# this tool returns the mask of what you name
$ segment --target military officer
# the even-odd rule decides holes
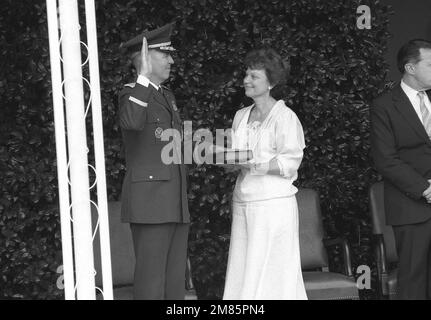
[[[122,189],[122,222],[130,223],[136,259],[134,279],[134,299],[185,299],[185,275],[188,233],[190,221],[187,198],[186,171],[183,164],[167,163],[161,157],[163,147],[169,142],[162,139],[163,130],[172,128],[181,132],[181,120],[172,91],[161,84],[169,78],[171,66],[174,62],[170,53],[175,50],[172,46],[170,38],[173,25],[169,24],[162,27],[142,34],[121,45],[128,53],[137,72],[136,83],[125,85],[119,96],[119,121],[122,133],[127,168]]]

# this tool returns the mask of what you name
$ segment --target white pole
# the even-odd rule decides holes
[[[95,7],[94,0],[85,0],[86,20],[89,61],[89,67],[91,84],[92,100],[92,113],[94,140],[95,157],[97,185],[98,210],[100,225],[99,229],[100,231],[101,261],[103,281],[103,296],[104,300],[113,300],[110,247],[109,224],[107,202],[104,149],[103,138],[103,124],[100,93],[99,72],[98,60],[97,39],[97,33]]]
[[[61,81],[61,70],[59,46],[58,31],[57,9],[56,0],[46,0],[49,36],[51,75],[52,81],[53,103],[56,144],[58,184],[62,243],[63,269],[65,300],[75,300],[74,286],[73,265],[73,256],[69,202],[69,192],[67,176],[67,158],[65,136],[63,103]]]
[[[64,83],[66,106],[68,147],[69,155],[71,188],[72,204],[73,230],[77,294],[77,299],[95,300],[94,260],[93,255],[90,198],[85,119],[81,61],[81,51],[79,27],[78,5],[76,0],[60,0],[60,18],[62,37]]]

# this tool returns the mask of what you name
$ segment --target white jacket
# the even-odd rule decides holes
[[[237,179],[234,194],[233,200],[241,202],[265,200],[276,198],[293,196],[298,190],[292,183],[297,179],[297,172],[303,157],[303,151],[305,144],[303,130],[300,122],[296,115],[290,108],[286,106],[283,100],[278,100],[271,110],[269,114],[261,124],[246,125],[253,105],[238,110],[235,115],[232,126],[232,148],[242,150],[251,149],[253,152],[253,158],[252,162],[259,163],[268,163],[271,159],[275,158],[280,166],[282,175],[279,176],[266,174],[260,175],[255,175],[249,170],[243,169]],[[255,127],[258,125],[255,130],[249,127]]]

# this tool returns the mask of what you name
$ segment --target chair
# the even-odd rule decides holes
[[[359,299],[359,292],[353,275],[350,256],[350,249],[347,240],[340,238],[329,240],[325,238],[320,208],[319,195],[314,190],[308,189],[300,189],[296,196],[298,201],[301,263],[303,273],[303,277],[308,299],[313,300],[354,299]],[[344,267],[343,273],[333,272],[329,271],[328,259],[326,249],[333,246],[339,246],[343,253]],[[308,271],[310,270],[319,270],[317,271]]]
[[[375,255],[377,267],[378,289],[379,297],[383,299],[396,299],[397,275],[397,268],[390,268],[390,264],[395,264],[398,260],[396,249],[395,240],[392,228],[386,225],[385,218],[384,200],[383,199],[384,193],[383,182],[379,182],[372,185],[369,190],[370,204],[370,212],[372,220],[373,246],[373,250]]]
[[[133,299],[133,287],[135,259],[132,238],[129,224],[121,222],[121,202],[109,202],[108,207],[111,257],[112,277],[114,292],[114,300],[129,300]],[[96,275],[96,286],[102,288],[102,283],[100,253],[100,246],[99,233],[97,233],[93,243],[94,251],[94,256]],[[193,300],[197,299],[191,276],[190,261],[187,260],[185,280],[186,292],[185,300]],[[98,215],[93,205],[92,209],[93,229],[96,224]],[[103,299],[101,292],[98,292],[98,299]]]

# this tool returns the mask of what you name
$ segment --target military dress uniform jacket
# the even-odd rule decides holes
[[[126,163],[126,174],[123,182],[122,193],[122,221],[132,223],[165,223],[169,222],[186,223],[190,222],[187,198],[187,192],[186,169],[184,164],[164,164],[161,157],[163,147],[170,141],[162,141],[161,134],[162,130],[173,128],[181,132],[181,121],[173,93],[166,88],[162,93],[150,84],[146,87],[140,83],[125,85],[119,96],[119,121],[122,132]]]

